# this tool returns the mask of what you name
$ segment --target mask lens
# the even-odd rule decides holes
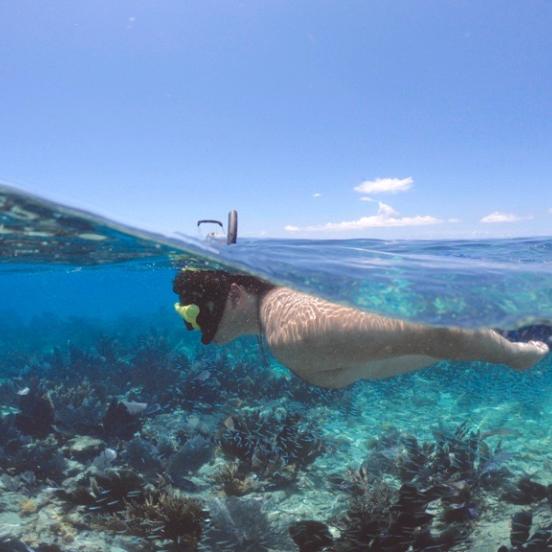
[[[201,309],[196,304],[182,305],[179,303],[175,303],[174,307],[177,313],[181,316],[189,330],[194,329],[200,329],[197,318]]]

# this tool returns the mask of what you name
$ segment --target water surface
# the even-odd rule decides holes
[[[511,516],[523,508],[533,511],[533,531],[551,523],[546,485],[551,484],[551,355],[526,374],[483,363],[441,362],[421,372],[378,382],[360,382],[345,390],[329,391],[306,385],[259,347],[255,338],[243,338],[223,347],[202,345],[194,332],[185,332],[173,309],[172,278],[182,266],[245,270],[286,285],[367,310],[420,322],[499,328],[515,339],[549,339],[552,308],[552,238],[472,241],[296,240],[240,240],[236,247],[154,234],[0,187],[0,351],[0,453],[0,534],[38,549],[40,544],[55,543],[62,550],[205,550],[295,551],[298,536],[315,532],[315,526],[295,525],[307,519],[325,524],[337,550],[492,550],[509,543]],[[184,528],[174,539],[142,506],[148,500],[161,508],[166,496],[197,501],[210,515],[194,538]],[[130,471],[135,479],[129,496],[118,496],[115,482]],[[400,511],[417,514],[414,526],[397,521]],[[438,534],[446,529],[457,535],[445,547]],[[137,415],[129,415],[127,404],[147,405]],[[154,526],[156,539],[145,539],[144,528]],[[405,497],[412,488],[422,495]],[[527,475],[536,485],[522,483]]]

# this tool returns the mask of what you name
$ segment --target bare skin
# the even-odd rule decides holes
[[[242,335],[263,333],[274,356],[300,377],[308,382],[322,387],[341,388],[361,379],[380,379],[417,370],[441,360],[482,361],[507,365],[517,370],[528,369],[548,353],[548,346],[542,342],[512,343],[491,329],[468,330],[454,327],[441,327],[412,323],[357,310],[283,287],[274,288],[264,296],[259,304],[256,296],[248,293],[240,285],[232,283],[224,312],[213,341],[220,344],[228,342]]]

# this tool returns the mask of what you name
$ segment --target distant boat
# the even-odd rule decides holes
[[[238,214],[236,210],[231,210],[228,214],[228,221],[226,233],[224,231],[224,226],[221,221],[213,219],[202,219],[197,221],[198,230],[203,225],[214,225],[214,229],[209,230],[204,237],[207,240],[212,240],[221,242],[225,241],[228,245],[237,243],[238,221]],[[221,230],[218,229],[219,226]]]

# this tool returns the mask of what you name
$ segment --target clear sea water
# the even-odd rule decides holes
[[[319,390],[300,381],[249,337],[224,346],[203,346],[195,333],[185,331],[173,308],[172,279],[182,266],[237,268],[342,303],[391,316],[433,324],[497,328],[513,338],[550,340],[552,332],[552,238],[468,241],[296,240],[240,240],[235,247],[151,234],[6,189],[0,189],[0,407],[4,426],[19,413],[26,390],[51,399],[56,417],[46,434],[21,437],[20,447],[33,447],[47,439],[68,465],[56,473],[43,473],[31,463],[20,469],[21,456],[11,451],[7,431],[0,430],[0,488],[4,495],[0,509],[0,533],[39,549],[40,543],[56,543],[60,550],[162,550],[166,543],[144,538],[129,529],[108,530],[99,513],[77,504],[69,513],[51,487],[70,488],[79,477],[86,479],[101,450],[114,450],[117,456],[109,469],[133,469],[152,487],[160,475],[184,496],[197,498],[212,514],[197,545],[200,550],[299,551],[287,528],[306,519],[326,523],[339,550],[415,550],[414,545],[339,544],[350,522],[353,502],[384,483],[397,493],[406,480],[399,470],[413,454],[413,438],[424,451],[426,466],[435,459],[440,436],[452,436],[440,452],[454,455],[451,442],[473,451],[472,467],[446,481],[475,487],[462,506],[468,513],[450,522],[443,497],[425,506],[440,509],[428,527],[434,532],[457,526],[462,536],[445,550],[495,550],[510,543],[511,516],[522,509],[533,511],[533,529],[552,523],[547,498],[528,497],[524,506],[506,497],[525,475],[544,486],[552,483],[552,355],[524,374],[482,362],[440,362],[424,371],[382,381],[363,381],[341,391]],[[225,443],[240,417],[257,416],[268,422],[243,422],[253,436],[263,434],[278,458],[278,477],[257,454],[253,460]],[[149,405],[130,435],[102,433],[108,404],[124,399]],[[286,415],[300,416],[302,436],[316,441],[321,448],[302,461],[262,432],[293,425]],[[73,424],[67,420],[86,415],[78,402],[67,415],[67,399],[85,384],[95,394],[97,425]],[[206,457],[176,472],[177,456],[194,438],[208,442]],[[80,435],[99,440],[94,454],[77,456],[69,443]],[[231,513],[234,525],[224,538],[213,527],[222,508]],[[232,492],[217,475],[229,465],[240,465]],[[256,520],[262,535],[250,534],[241,516]],[[37,501],[24,516],[21,504],[26,499]],[[466,434],[480,441],[468,446]],[[34,470],[33,481],[21,480]],[[125,510],[108,515],[125,517]],[[394,532],[382,522],[381,531]]]

